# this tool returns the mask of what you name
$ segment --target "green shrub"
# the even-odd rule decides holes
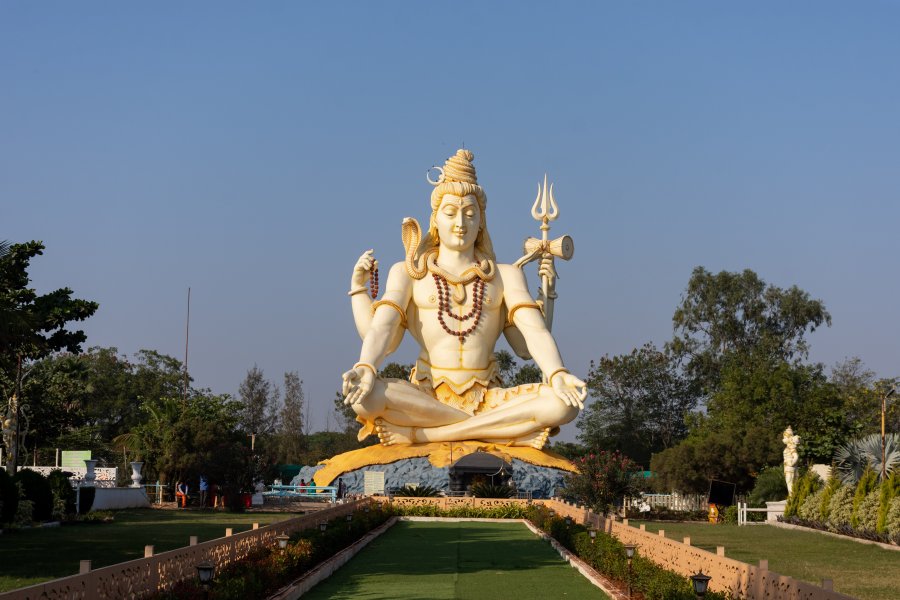
[[[497,484],[483,483],[476,483],[471,486],[471,491],[474,497],[479,498],[509,498],[513,495],[514,491],[510,486]]]
[[[736,525],[738,522],[738,508],[735,504],[727,507],[718,514],[720,514],[721,522],[725,524]]]
[[[880,502],[880,490],[876,489],[871,492],[860,502],[856,511],[856,516],[857,524],[855,528],[867,532],[875,532],[877,527],[878,513]]]
[[[789,498],[785,508],[785,517],[797,516],[799,507],[804,503],[809,496],[819,490],[822,486],[821,478],[814,472],[810,470],[804,473],[794,484],[794,491]]]
[[[521,519],[526,518],[526,508],[520,504],[508,504],[510,505],[487,508],[463,507],[455,507],[445,511],[434,505],[412,506],[398,506],[394,509],[402,516],[426,516],[460,518],[488,518]]]
[[[831,500],[834,494],[842,485],[841,480],[837,477],[833,475],[827,481],[820,499],[819,513],[818,520],[824,523],[828,522],[830,516]]]
[[[891,500],[885,521],[885,528],[888,534],[895,543],[900,543],[900,495]]]
[[[437,497],[440,493],[438,489],[428,485],[422,486],[406,485],[393,492],[393,496],[404,497]]]
[[[757,477],[754,487],[748,499],[749,505],[753,507],[763,507],[767,501],[777,501],[786,499],[788,495],[783,468],[784,467],[779,466],[775,467],[767,467],[762,470]]]
[[[828,529],[833,532],[840,532],[849,527],[853,512],[853,489],[849,486],[841,486],[833,495],[830,503],[829,514],[829,518],[827,524]]]
[[[19,496],[18,488],[12,478],[7,474],[6,470],[0,467],[0,525],[7,523],[11,523],[14,519],[17,511]]]
[[[824,488],[807,497],[807,498],[799,508],[797,514],[800,518],[808,521],[817,520],[819,516],[819,509],[821,505],[821,500],[825,493],[825,489]]]
[[[53,506],[53,493],[48,479],[39,473],[28,469],[22,469],[15,475],[14,480],[22,484],[26,498],[32,502],[33,506],[33,520],[42,522],[50,520],[52,516]]]
[[[878,477],[874,470],[867,468],[859,479],[855,491],[852,504],[852,514],[850,523],[854,528],[858,527],[859,507],[865,498],[873,491],[877,488],[878,482]]]
[[[73,515],[76,510],[76,492],[72,486],[67,476],[61,470],[52,470],[47,478],[53,495],[54,503],[53,518],[59,520],[63,518],[67,515]]]
[[[34,520],[33,515],[33,509],[34,503],[27,498],[23,484],[20,482],[16,482],[18,493],[18,503],[16,513],[12,521],[12,525],[16,527],[28,527],[32,525]]]
[[[876,526],[876,531],[883,534],[886,530],[887,516],[892,500],[896,497],[900,496],[900,472],[895,471],[880,485],[880,494],[879,511]]]

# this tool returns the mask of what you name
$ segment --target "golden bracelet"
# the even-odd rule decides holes
[[[513,318],[516,311],[522,308],[534,308],[540,310],[540,305],[531,301],[530,303],[520,303],[515,305],[508,310],[507,323],[506,327],[514,325]]]
[[[389,300],[380,300],[373,303],[372,306],[372,314],[374,315],[377,309],[381,306],[387,306],[397,311],[400,316],[400,324],[403,329],[407,328],[407,320],[405,312],[399,305]]]
[[[563,373],[570,373],[568,369],[567,369],[563,367],[557,369],[551,373],[547,380],[548,384],[552,384],[552,380],[554,376],[562,372]]]
[[[353,370],[354,369],[361,367],[367,368],[371,370],[373,374],[377,375],[377,371],[374,366],[368,363],[362,362],[358,362],[353,366]]]
[[[354,288],[347,292],[348,296],[353,296],[357,294],[364,293],[368,292],[368,288],[365,286],[360,286],[362,287]]]

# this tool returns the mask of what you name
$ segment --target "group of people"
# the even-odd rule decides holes
[[[208,481],[204,476],[200,476],[198,489],[199,491],[199,507],[206,507],[211,499],[214,506],[218,504],[218,496],[214,488],[212,496],[209,494],[210,488]],[[175,494],[176,506],[182,508],[186,508],[190,497],[190,487],[186,480],[177,480],[175,487]]]

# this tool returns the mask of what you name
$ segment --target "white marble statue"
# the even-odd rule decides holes
[[[786,446],[783,452],[785,479],[788,491],[788,497],[792,494],[799,459],[798,448],[800,437],[794,434],[791,427],[789,425],[783,433],[783,442]]]
[[[565,369],[556,344],[547,327],[540,308],[530,294],[521,267],[496,263],[485,219],[486,195],[477,182],[471,151],[461,149],[447,161],[431,195],[431,219],[424,241],[417,221],[405,218],[402,229],[406,260],[391,267],[381,300],[374,302],[367,295],[366,283],[376,266],[373,251],[364,252],[353,269],[350,293],[354,318],[363,342],[358,362],[343,375],[343,394],[363,425],[360,438],[376,432],[383,445],[475,440],[541,449],[551,434],[576,417],[586,396],[585,383]],[[493,355],[500,333],[524,346],[544,375],[546,383],[502,388]],[[378,378],[376,371],[388,355],[398,346],[406,329],[421,349],[410,381]],[[544,263],[543,274],[552,270]]]

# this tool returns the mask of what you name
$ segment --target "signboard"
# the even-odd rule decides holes
[[[365,495],[384,495],[384,490],[385,472],[381,471],[366,471],[364,474],[364,491]]]
[[[61,455],[61,462],[60,466],[63,468],[85,468],[85,460],[91,460],[91,450],[81,451],[62,450]]]

